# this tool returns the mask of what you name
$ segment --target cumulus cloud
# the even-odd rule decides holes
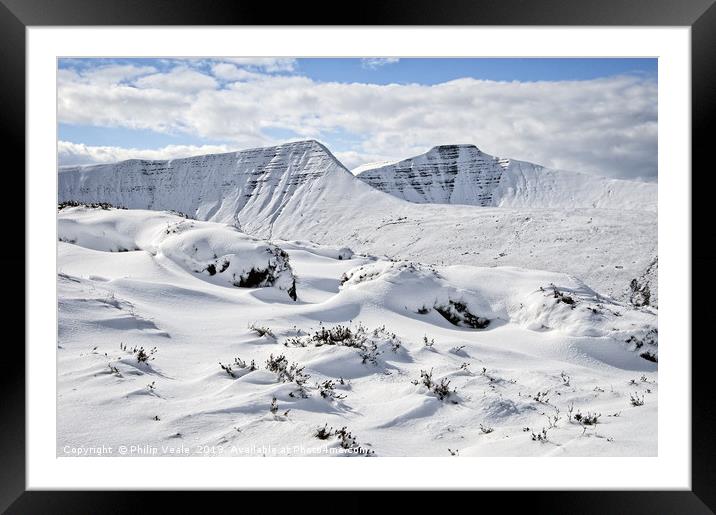
[[[153,160],[174,159],[198,155],[229,152],[237,149],[224,145],[170,145],[156,149],[138,149],[109,146],[92,146],[64,141],[58,141],[58,162],[60,166],[110,163],[130,159],[144,159]]]
[[[79,72],[68,72],[58,80],[59,116],[61,122],[109,127],[142,128],[161,132],[182,133],[214,141],[226,142],[233,148],[247,148],[273,142],[276,131],[300,138],[316,138],[330,145],[334,134],[341,134],[341,152],[336,152],[349,168],[369,161],[398,160],[424,152],[436,144],[473,143],[489,154],[534,162],[553,167],[614,177],[656,179],[657,166],[657,86],[655,80],[639,76],[622,76],[583,81],[501,82],[466,78],[433,85],[319,82],[300,75],[275,75],[246,71],[247,61],[228,63],[226,59],[210,68],[214,78],[194,70],[172,70],[162,73],[154,72],[128,82],[126,73],[120,81],[99,83]]]
[[[389,64],[393,64],[399,62],[399,58],[389,57],[385,58],[365,58],[361,59],[362,67],[369,69],[376,69]]]

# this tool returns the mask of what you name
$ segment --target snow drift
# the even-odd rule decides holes
[[[63,208],[58,215],[58,236],[60,241],[98,251],[111,252],[144,251],[155,257],[160,263],[168,261],[205,281],[220,285],[246,288],[273,287],[286,291],[296,301],[295,281],[287,253],[279,247],[252,238],[240,232],[235,228],[221,224],[185,219],[174,214],[143,210],[97,209],[81,207]]]
[[[563,456],[656,456],[658,338],[655,309],[607,300],[570,275],[511,267],[446,266],[396,261],[355,253],[338,245],[327,247],[299,240],[269,243],[248,236],[228,225],[187,219],[168,212],[74,207],[59,210],[57,396],[57,454],[81,441],[85,446],[144,444],[171,452],[180,447],[190,455],[255,456],[269,455],[424,456]],[[272,271],[274,288],[236,288],[231,281],[259,268]],[[286,288],[295,283],[299,301],[288,299]]]

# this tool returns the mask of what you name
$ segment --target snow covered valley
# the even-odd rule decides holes
[[[60,183],[61,201],[85,194],[76,200],[108,201],[134,208],[64,207],[58,211],[58,456],[77,446],[111,446],[113,455],[144,455],[153,448],[161,455],[258,456],[653,456],[657,454],[657,308],[630,304],[627,292],[631,278],[651,274],[656,253],[656,212],[594,208],[550,209],[413,204],[376,190],[322,156],[307,159],[333,169],[320,173],[299,172],[265,197],[222,193],[220,202],[204,193],[160,197],[157,189],[108,181],[106,175],[94,184],[79,170]],[[273,179],[265,177],[250,186],[266,190]],[[192,219],[164,210],[189,211]],[[366,216],[355,216],[360,205]]]

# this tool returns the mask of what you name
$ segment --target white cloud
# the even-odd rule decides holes
[[[154,73],[158,70],[150,66],[120,65],[111,64],[94,68],[87,70],[80,75],[72,70],[66,69],[62,69],[57,72],[60,79],[65,79],[78,80],[97,85],[104,84],[106,85],[122,83],[143,75]]]
[[[385,65],[397,63],[401,59],[392,57],[385,58],[365,58],[361,59],[362,67],[369,69],[376,69]]]
[[[221,61],[231,62],[241,66],[264,71],[269,73],[280,72],[288,72],[296,70],[297,62],[295,58],[254,57],[228,57],[226,58],[220,58]]]
[[[177,67],[168,72],[146,75],[136,80],[134,84],[137,88],[148,89],[146,88],[165,90],[181,93],[195,93],[203,90],[216,88],[218,84],[213,77],[185,67]]]
[[[257,73],[249,78],[241,68],[215,67],[212,73],[226,81],[241,80],[219,88],[211,77],[192,71],[157,73],[138,79],[137,84],[152,88],[139,88],[125,82],[109,84],[88,79],[86,75],[69,72],[59,80],[59,112],[60,122],[114,127],[143,128],[163,132],[179,132],[206,139],[231,142],[233,148],[247,148],[272,142],[271,129],[280,129],[301,137],[321,139],[329,145],[336,134],[341,134],[341,153],[349,167],[370,161],[402,159],[423,152],[437,144],[474,143],[484,151],[499,156],[530,161],[548,166],[623,178],[655,178],[657,166],[657,82],[644,77],[624,76],[585,81],[539,82],[494,82],[467,78],[434,85],[375,84],[320,82],[297,75],[269,75]]]
[[[199,146],[189,145],[170,145],[157,149],[136,149],[107,146],[92,146],[64,141],[58,141],[58,160],[60,166],[71,165],[80,165],[106,163],[110,163],[130,159],[144,159],[153,160],[174,159],[206,154],[230,152],[238,149],[223,145],[203,145]]]
[[[228,81],[249,80],[254,80],[265,77],[264,75],[259,73],[253,72],[239,67],[234,64],[228,63],[218,63],[213,65],[211,69],[214,76],[220,79]]]

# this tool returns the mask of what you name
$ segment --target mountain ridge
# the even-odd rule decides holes
[[[631,209],[656,211],[657,184],[606,178],[583,173],[551,169],[540,165],[514,159],[497,157],[483,152],[473,144],[438,145],[422,154],[393,163],[381,165],[371,168],[364,164],[355,176],[378,189],[399,198],[417,203],[463,204],[487,207],[542,207]]]
[[[243,226],[242,219],[253,225],[271,225],[295,195],[326,187],[322,178],[330,174],[333,181],[356,180],[325,146],[313,139],[280,145],[219,154],[212,154],[169,160],[127,160],[116,163],[85,166],[63,167],[58,170],[58,201],[108,202],[130,208],[179,211],[200,219],[231,223],[239,227]]]

